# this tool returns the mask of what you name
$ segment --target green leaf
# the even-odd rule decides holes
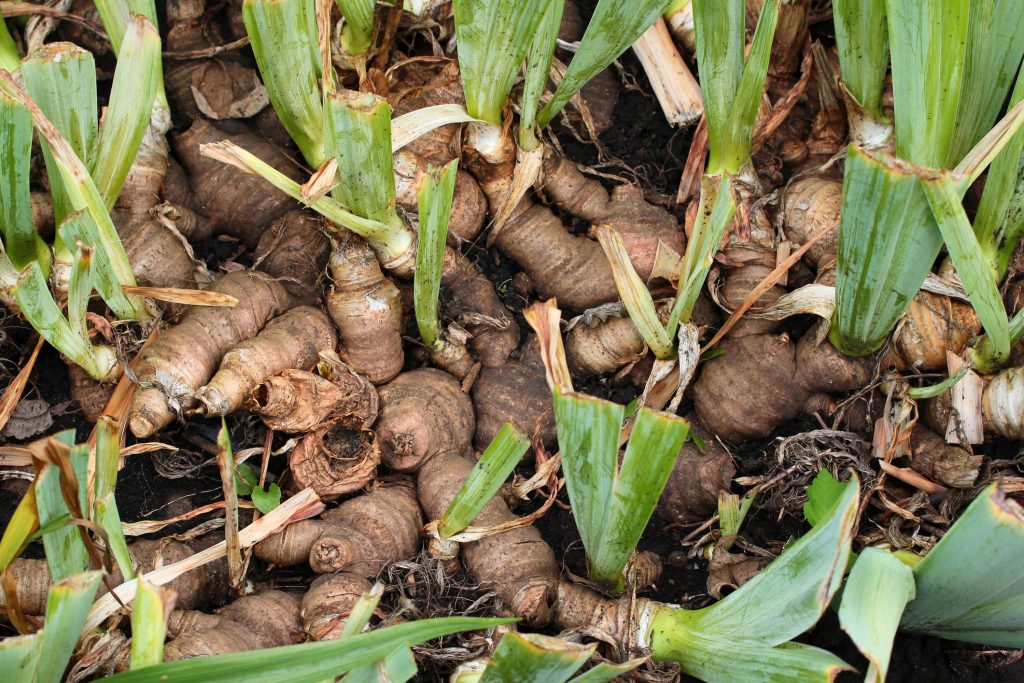
[[[38,652],[38,661],[33,679],[35,683],[58,683],[62,680],[102,576],[101,571],[91,571],[73,575],[55,582],[49,589],[45,619],[45,628],[36,641]]]
[[[50,258],[49,249],[35,231],[31,208],[30,191],[30,177],[32,134],[32,121],[27,109],[0,91],[0,232],[3,238],[3,248],[14,267],[20,270],[33,260],[38,260],[45,276],[49,274]]]
[[[319,86],[320,71],[318,42],[314,4],[311,0],[244,0],[243,17],[255,58],[272,104],[280,119],[308,163],[316,169],[328,159],[324,146],[324,105]]]
[[[121,523],[113,491],[103,498],[96,501],[93,521],[102,527],[105,533],[109,551],[113,556],[125,580],[135,579],[135,572],[131,557]]]
[[[5,22],[0,18],[0,68],[16,74],[21,68],[21,63],[17,45],[8,30]]]
[[[176,683],[209,683],[212,679],[222,683],[312,683],[340,675],[364,665],[374,663],[394,652],[395,648],[403,644],[408,647],[431,639],[458,632],[490,628],[512,621],[507,619],[486,619],[462,617],[451,617],[408,622],[334,641],[327,641],[271,648],[242,653],[163,663],[152,667],[113,676],[108,679],[111,683],[158,683],[172,679]]]
[[[506,422],[482,455],[441,518],[438,533],[444,539],[459,533],[469,526],[483,508],[494,496],[530,447],[528,439],[509,422]]]
[[[82,367],[93,377],[100,380],[105,378],[113,366],[114,357],[112,353],[105,359],[99,357],[98,349],[82,339],[78,331],[74,330],[55,303],[38,263],[33,261],[22,273],[14,292],[14,296],[23,315],[32,327],[51,345],[73,362]],[[111,361],[106,365],[103,360]]]
[[[618,680],[626,674],[641,665],[646,660],[642,659],[632,659],[617,665],[611,664],[604,662],[599,663],[578,676],[572,678],[572,683],[607,683]]]
[[[552,0],[454,0],[453,4],[460,70],[469,115],[496,125],[502,124],[502,113],[538,27]]]
[[[31,484],[6,524],[0,543],[0,573],[6,570],[12,561],[21,553],[33,534],[39,526],[35,495],[35,485]]]
[[[616,477],[620,430],[624,416],[624,408],[614,403],[583,394],[565,393],[557,389],[554,393],[554,411],[563,472],[577,528],[588,557],[592,557],[603,542],[606,528],[606,519]]]
[[[730,109],[726,147],[720,150],[718,158],[721,165],[715,164],[715,155],[709,147],[708,172],[715,173],[722,170],[728,173],[737,173],[742,165],[750,161],[753,142],[753,128],[764,89],[773,38],[778,18],[778,0],[767,0],[763,4],[739,85]]]
[[[391,269],[404,263],[403,259],[413,248],[414,235],[409,227],[390,225],[352,213],[331,197],[322,197],[316,201],[306,205],[338,225],[354,232],[368,241],[385,268]],[[299,184],[245,150],[228,142],[204,145],[200,151],[204,155],[258,176],[297,201],[305,203]]]
[[[958,162],[982,137],[994,124],[1004,103],[1024,54],[1024,13],[1018,0],[971,0],[963,82],[951,147],[948,159],[951,163]]]
[[[888,154],[870,152],[852,144],[848,150],[844,176],[836,278],[836,306],[829,337],[834,346],[844,354],[857,356],[870,354],[882,346],[924,281],[942,247],[942,236],[936,224],[915,168]]]
[[[963,208],[960,196],[949,173],[944,173],[932,179],[923,179],[923,187],[934,216],[961,280],[990,342],[988,361],[994,366],[1000,365],[1009,357],[1010,347],[1009,320],[996,282],[993,276],[993,264],[988,262]]]
[[[564,2],[549,2],[531,43],[527,56],[520,107],[521,115],[519,127],[519,147],[526,151],[535,150],[539,144],[534,128],[540,108],[541,99],[550,77],[550,68],[554,55],[554,51],[564,9]]]
[[[552,98],[540,113],[538,120],[540,127],[546,127],[582,87],[610,64],[636,41],[667,8],[670,0],[632,0],[626,3],[619,0],[600,0],[572,59]],[[545,41],[545,45],[553,51],[555,43]]]
[[[119,427],[113,418],[106,416],[101,416],[96,423],[96,469],[93,493],[95,499],[102,499],[114,492],[117,480],[120,456],[120,438]]]
[[[383,594],[383,585],[377,582],[370,591],[361,595],[350,611],[343,628],[341,638],[348,638],[364,631],[370,622]]]
[[[479,683],[564,683],[589,660],[596,649],[596,645],[583,645],[571,643],[557,638],[536,634],[523,634],[511,632],[503,636],[492,656]]]
[[[73,525],[64,525],[46,534],[42,538],[52,581],[59,581],[85,571],[88,565],[88,554],[77,527]],[[40,527],[45,527],[53,520],[70,514],[60,489],[60,473],[54,465],[47,465],[37,478],[35,488]]]
[[[267,514],[280,505],[281,501],[282,492],[277,483],[270,483],[266,491],[260,487],[253,487],[250,494],[253,503],[257,510],[262,514]]]
[[[69,144],[75,155],[86,164],[90,164],[95,153],[98,122],[95,62],[91,53],[70,43],[48,43],[27,57],[22,70],[28,94]],[[55,222],[59,225],[68,214],[76,210],[64,187],[68,180],[60,170],[52,150],[46,145],[42,145],[52,197]]]
[[[131,305],[121,286],[120,275],[108,252],[102,248],[98,249],[92,247],[98,240],[99,229],[93,218],[93,214],[86,211],[74,211],[67,216],[57,229],[60,240],[71,253],[76,253],[76,242],[89,248],[91,253],[90,294],[94,287],[104,300],[118,302],[118,308]],[[118,240],[117,247],[121,246]]]
[[[90,168],[98,190],[108,209],[113,207],[135,158],[148,126],[161,75],[161,41],[155,26],[142,16],[134,15],[129,20],[126,33],[119,53],[108,105],[104,117],[96,157]]]
[[[341,36],[341,47],[351,55],[363,55],[369,48],[372,41],[375,0],[337,0],[345,22]]]
[[[395,179],[392,165],[391,124],[391,110],[386,100],[374,94],[345,90],[333,94],[328,98],[326,110],[328,137],[337,159],[338,172],[342,180],[331,194],[343,205],[357,215],[391,225],[403,225],[396,212]]]
[[[846,488],[843,484],[833,477],[829,471],[822,469],[818,473],[807,490],[807,501],[803,507],[803,513],[806,520],[813,526],[824,518],[842,496]]]
[[[965,69],[970,0],[887,0],[887,16],[891,56],[897,156],[921,166],[950,168],[960,160],[950,158]]]
[[[139,583],[131,614],[131,628],[132,632],[130,658],[130,669],[134,671],[143,668],[156,665],[162,662],[166,630],[165,626],[167,617],[161,588],[153,586],[144,580]]]
[[[677,616],[689,629],[707,636],[753,641],[773,646],[785,643],[811,627],[820,617],[839,588],[850,552],[859,497],[859,483],[854,476],[844,487],[842,495],[823,519],[751,580],[719,602],[701,610],[683,612]]]
[[[915,567],[916,596],[904,613],[900,628],[945,638],[1013,648],[1024,648],[1024,584],[1020,569],[1020,558],[1024,556],[1024,510],[993,483],[978,496],[939,542]]]
[[[429,167],[427,175],[418,193],[418,201],[420,229],[413,286],[416,319],[421,339],[428,348],[435,348],[441,340],[441,328],[438,306],[449,220],[457,175],[458,161],[454,160],[442,168]]]
[[[11,683],[31,683],[38,663],[39,650],[35,643],[42,637],[42,631],[35,634],[9,637],[0,640],[0,671],[5,671],[5,680]]]
[[[889,52],[886,22],[886,0],[832,0],[837,46],[843,83],[859,104],[880,121],[884,117],[881,105],[884,82],[888,66]]]
[[[671,473],[678,454],[689,433],[689,423],[673,414],[640,408],[620,467],[614,482],[612,498],[601,503],[607,508],[605,524],[597,549],[587,548],[591,578],[621,588],[623,571],[647,525]]]
[[[954,386],[973,368],[968,364],[964,364],[958,371],[944,380],[933,385],[918,387],[911,387],[907,389],[906,393],[909,398],[918,399],[922,399],[933,398],[946,392]]]
[[[855,563],[844,588],[839,613],[840,624],[870,663],[866,680],[884,683],[890,659],[893,643],[903,610],[908,602],[914,598],[915,590],[913,573],[910,568],[890,553],[877,548],[869,547],[863,550]]]
[[[614,281],[619,295],[629,314],[630,319],[646,343],[658,359],[669,360],[677,355],[673,337],[662,324],[652,296],[647,286],[634,268],[620,234],[609,225],[598,225],[596,229],[598,240],[611,266]]]
[[[681,629],[670,622],[669,610],[662,610],[654,619],[652,647],[656,661],[673,660],[680,665],[684,673],[711,683],[736,683],[749,681],[814,683],[832,683],[840,672],[853,669],[842,660],[825,650],[799,643],[786,643],[773,647],[760,642],[694,633],[680,634]],[[674,644],[669,641],[669,634],[678,635]],[[785,609],[783,605],[776,605],[774,609]]]
[[[750,159],[754,119],[764,87],[771,44],[778,17],[778,0],[769,0],[763,4],[749,55],[745,62],[745,0],[693,0],[693,8],[696,37],[696,53],[700,74],[708,136],[709,155],[707,174],[713,175],[723,172],[734,174]]]
[[[1024,173],[1019,172],[1022,153],[1024,149],[1024,131],[1018,131],[991,163],[985,182],[984,189],[973,224],[978,240],[988,259],[995,264],[995,278],[1000,283],[1005,276],[1009,261],[1008,256],[1016,247],[1020,232],[1013,228],[1010,211],[1015,189],[1024,178]],[[1024,71],[1021,71],[1008,105],[1012,107],[1024,99]]]
[[[402,645],[377,662],[359,667],[342,678],[340,683],[403,683],[414,677],[418,672],[415,659],[409,647]]]
[[[676,298],[667,325],[668,333],[674,338],[680,321],[688,322],[712,264],[715,254],[728,226],[736,212],[737,206],[732,192],[731,179],[727,173],[716,176],[703,175],[701,179],[701,193],[697,210],[697,217],[684,254],[683,272],[678,284]],[[712,208],[709,214],[706,208],[709,204]]]

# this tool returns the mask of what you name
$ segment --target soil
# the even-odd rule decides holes
[[[673,130],[664,120],[644,74],[630,51],[619,62],[629,85],[620,92],[612,128],[600,138],[600,146],[578,140],[566,130],[558,131],[558,140],[568,156],[579,163],[639,183],[651,199],[670,206],[679,182],[693,129]],[[220,421],[192,419],[187,429],[176,425],[161,432],[158,439],[179,449],[175,454],[143,455],[129,458],[118,479],[117,502],[123,521],[166,518],[221,498],[220,481],[214,461],[214,446]],[[894,647],[888,681],[898,683],[925,680],[937,683],[960,681],[999,682],[1024,681],[1024,661],[1005,665],[1006,656],[981,647],[900,633]],[[707,562],[688,558],[682,541],[691,529],[652,523],[653,530],[641,540],[640,549],[657,552],[664,564],[660,580],[642,595],[695,608],[711,602],[706,594]],[[392,570],[410,580],[397,582],[404,594],[389,591],[384,600],[386,606],[416,604],[427,617],[459,611],[483,595],[462,576],[454,576],[445,587],[431,585],[423,564],[407,563]],[[66,367],[55,351],[45,345],[24,396],[49,402],[54,420],[47,433],[74,428],[81,441],[92,428],[69,398]],[[489,277],[526,335],[531,332],[521,314],[532,298],[517,276],[520,270],[496,251],[485,249],[483,237],[462,248]],[[568,572],[585,575],[583,550],[563,491],[559,501],[536,524]],[[742,530],[747,543],[777,552],[786,541],[807,531],[803,520],[791,515],[778,519],[777,511],[755,505]],[[34,342],[34,334],[9,314],[0,321],[0,383],[6,384],[25,360]],[[815,629],[799,640],[833,651],[863,673],[867,663],[840,628],[835,614],[829,610]],[[310,569],[268,570],[254,559],[249,575],[253,583],[288,588],[309,585]],[[235,451],[263,445],[265,433],[258,423],[244,414],[227,418]],[[765,456],[774,452],[774,437],[735,452],[741,475],[763,473]],[[630,382],[600,379],[578,387],[585,392],[626,403],[639,392]],[[196,255],[214,269],[219,260],[237,254],[235,244],[214,240],[196,246]],[[423,657],[441,645],[417,649],[426,668],[417,680],[440,681],[452,668],[442,660]],[[0,520],[8,520],[24,489],[14,480],[0,485]],[[783,427],[776,436],[783,436],[819,426],[808,418]],[[271,458],[269,470],[272,481],[286,468],[283,456]],[[595,0],[579,1],[585,20],[592,13]],[[454,639],[442,644],[472,648],[473,642]],[[809,319],[790,322],[795,331],[810,324]],[[184,531],[188,524],[166,529],[161,535]],[[842,674],[840,681],[861,680],[858,674]],[[39,548],[30,546],[29,555],[40,556]],[[278,435],[275,448],[285,443]],[[249,462],[258,471],[258,459]],[[413,597],[405,594],[411,584]],[[611,187],[614,181],[602,178]]]

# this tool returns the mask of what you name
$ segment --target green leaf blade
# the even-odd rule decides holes
[[[916,632],[940,635],[945,638],[1012,647],[1024,647],[1024,579],[1020,573],[1019,559],[1024,553],[1024,510],[993,483],[976,498],[941,540],[915,567],[916,597],[908,606],[901,621],[901,628]]]
[[[316,169],[328,159],[324,146],[324,106],[319,86],[320,66],[314,3],[309,0],[246,0],[243,5],[243,18],[257,64],[272,104],[283,124],[309,164]]]
[[[888,669],[893,643],[903,611],[907,603],[914,598],[915,590],[913,571],[893,555],[881,549],[868,547],[861,552],[851,571],[844,590],[839,612],[840,624],[861,651],[868,659],[877,675],[876,681],[883,683]]]
[[[887,13],[892,69],[897,155],[918,165],[932,167],[951,167],[960,160],[950,158],[958,108],[960,103],[966,57],[970,0],[887,0]]]
[[[595,10],[570,64],[552,98],[539,115],[538,122],[541,127],[546,127],[582,87],[610,64],[640,37],[667,8],[670,0],[632,0],[626,3],[619,0],[599,0]],[[552,42],[546,43],[553,53],[554,46]]]
[[[825,518],[794,543],[755,577],[721,601],[709,607],[681,615],[690,630],[707,635],[753,641],[773,646],[785,643],[811,627],[819,619],[840,586],[850,553],[854,525],[859,497],[859,482],[854,477]]]
[[[677,416],[640,408],[618,475],[608,509],[606,527],[599,548],[590,563],[592,579],[614,585],[621,585],[625,567],[647,525],[671,473],[676,459],[689,433],[689,424]]]
[[[503,636],[480,680],[480,683],[564,683],[588,661],[597,646],[572,644],[557,638],[535,634],[521,634],[512,632]]]
[[[39,650],[38,662],[34,677],[35,683],[58,683],[62,680],[102,576],[100,571],[78,573],[55,582],[50,588],[48,596],[44,630],[41,639],[37,639],[36,644]]]
[[[455,20],[459,62],[467,108],[470,115],[496,125],[501,124],[503,111],[539,24],[551,0],[454,0],[453,5]]]
[[[162,80],[161,41],[155,26],[142,16],[135,15],[130,18],[118,58],[108,105],[99,137],[98,150],[91,171],[98,190],[108,209],[112,208],[123,186],[147,129],[159,84]]]
[[[836,309],[829,337],[838,350],[847,355],[867,355],[881,347],[924,281],[941,249],[942,237],[914,168],[889,155],[871,153],[852,144],[848,151],[844,178],[836,278]]]
[[[563,472],[577,526],[588,558],[594,557],[600,548],[605,534],[608,503],[612,498],[617,466],[619,436],[625,408],[611,402],[585,395],[555,390],[554,395],[554,411]]]
[[[155,666],[110,677],[111,683],[157,683],[173,679],[177,683],[208,683],[213,680],[223,683],[313,683],[337,676],[362,666],[376,662],[392,653],[399,644],[410,646],[435,638],[462,631],[483,629],[509,623],[509,619],[487,619],[463,617],[450,617],[409,622],[339,640],[286,646],[235,654],[163,663]]]
[[[457,175],[458,161],[454,160],[441,169],[430,167],[427,176],[418,194],[420,233],[417,247],[416,266],[413,283],[415,315],[421,339],[428,348],[434,348],[441,340],[441,329],[439,311],[439,298],[448,228]]]
[[[441,518],[438,533],[444,540],[464,530],[494,496],[530,447],[528,439],[509,422],[506,422],[487,448]]]
[[[883,119],[881,103],[889,56],[888,35],[886,23],[886,0],[833,0],[833,9],[837,46],[843,83],[860,104],[877,119]]]

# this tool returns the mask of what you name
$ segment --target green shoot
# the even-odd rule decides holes
[[[328,158],[324,147],[324,105],[319,86],[320,70],[316,21],[313,2],[309,0],[244,0],[243,17],[257,63],[272,103],[283,124],[307,161],[314,168],[320,167]]]
[[[29,179],[31,162],[32,128],[31,116],[26,108],[0,92],[0,233],[3,243],[3,250],[15,269],[20,270],[32,261],[38,261],[44,276],[48,276],[50,269],[50,250],[35,231],[31,212]]]
[[[663,490],[678,454],[689,433],[689,424],[677,416],[641,408],[637,415],[631,437],[620,466],[619,461],[619,435],[625,415],[623,406],[589,396],[564,390],[556,386],[554,390],[555,419],[566,485],[587,558],[590,578],[620,592],[624,587],[624,570]]]
[[[1009,320],[993,273],[962,206],[961,197],[948,173],[944,173],[936,178],[923,181],[922,185],[936,221],[976,313],[985,329],[989,341],[988,358],[974,360],[981,362],[983,370],[990,371],[999,367],[1008,359],[1010,351]]]
[[[134,671],[143,668],[156,665],[163,661],[163,654],[167,617],[164,597],[166,589],[151,585],[144,580],[140,580],[131,616],[132,635],[130,657],[130,669]]]
[[[503,120],[503,111],[528,50],[551,0],[453,0],[460,69],[469,115],[499,127]]]
[[[482,455],[443,515],[438,526],[438,533],[441,539],[448,539],[463,531],[469,526],[486,504],[498,491],[530,446],[528,439],[510,423],[506,422]]]
[[[420,228],[414,280],[414,301],[417,324],[423,344],[433,350],[439,351],[444,344],[439,313],[439,298],[449,219],[454,193],[457,168],[457,159],[440,169],[431,166],[428,175],[419,191],[418,198]]]
[[[400,645],[379,661],[353,670],[342,678],[340,683],[377,683],[381,680],[396,683],[404,683],[414,677],[418,672],[415,658],[410,648]]]
[[[414,260],[413,233],[397,212],[395,180],[392,164],[391,127],[391,108],[384,99],[372,94],[353,91],[342,91],[331,95],[326,101],[327,139],[336,159],[338,171],[344,180],[332,193],[335,199],[354,214],[387,226],[387,242],[379,247],[378,255],[388,254],[381,262],[386,268],[396,259]]]
[[[364,55],[372,45],[375,0],[337,0],[340,9],[345,21],[341,36],[341,46],[349,55]]]
[[[392,167],[391,124],[391,110],[386,100],[374,94],[345,90],[333,94],[328,98],[326,110],[328,138],[337,160],[338,171],[343,181],[336,186],[332,194],[345,207],[357,215],[402,229],[407,229],[397,212],[394,172]]]
[[[674,359],[677,353],[672,334],[663,326],[657,312],[654,301],[646,285],[634,269],[621,237],[611,226],[599,225],[597,229],[597,236],[602,248],[612,267],[613,276],[620,298],[623,302],[635,327],[658,359],[665,360]]]
[[[97,255],[96,288],[115,314],[125,320],[141,320],[150,317],[141,297],[124,295],[122,285],[135,286],[136,282],[128,259],[102,197],[82,161],[70,144],[26,93],[17,84],[10,75],[0,72],[0,87],[30,111],[35,126],[49,153],[60,179],[71,211],[82,212],[86,222],[80,237],[83,243],[93,248]],[[65,244],[61,248],[68,252],[69,245]]]
[[[778,17],[778,0],[764,2],[749,53],[745,59],[745,0],[694,0],[693,6],[697,38],[697,60],[703,77],[701,87],[704,95],[709,147],[708,176],[723,173],[735,174],[750,159],[753,140],[752,131],[766,76],[771,44]]]
[[[965,47],[968,31],[970,0],[887,0],[887,13],[892,66],[893,94],[895,107],[896,153],[901,158],[918,165],[930,167],[949,167],[957,162],[950,159],[957,112],[961,97],[966,56]]]
[[[464,631],[485,629],[509,623],[509,619],[491,619],[460,617],[451,617],[412,621],[333,641],[315,642],[239,653],[163,663],[108,678],[111,683],[155,683],[172,680],[182,683],[201,683],[214,680],[224,683],[281,683],[332,679],[363,666],[371,665],[390,655],[400,646],[409,647],[434,638]]]
[[[32,483],[22,498],[8,522],[0,539],[0,572],[6,571],[11,562],[21,553],[39,526],[35,492],[35,484]]]
[[[353,607],[350,614],[346,619],[341,638],[351,637],[364,631],[370,622],[383,594],[383,585],[377,582],[368,593],[362,595]]]
[[[667,8],[669,0],[633,0],[629,2],[618,0],[600,0],[581,40],[578,48],[552,98],[538,115],[539,127],[546,127],[580,89],[637,40]]]
[[[768,0],[763,4],[749,52],[745,59],[745,0],[694,0],[693,5],[697,43],[697,60],[703,76],[701,81],[708,132],[709,158],[702,182],[696,222],[684,255],[684,266],[667,326],[669,337],[674,338],[680,322],[687,323],[711,266],[715,253],[737,208],[731,177],[750,163],[753,143],[753,128],[767,73],[771,45],[778,17],[778,0]]]
[[[91,288],[91,265],[92,257],[89,251],[83,249],[78,252],[72,266],[68,308],[70,319],[65,318],[53,298],[38,262],[32,262],[22,273],[14,292],[15,298],[23,315],[37,332],[66,357],[84,369],[95,379],[104,380],[116,365],[116,357],[109,347],[92,344],[88,337],[84,313]]]

